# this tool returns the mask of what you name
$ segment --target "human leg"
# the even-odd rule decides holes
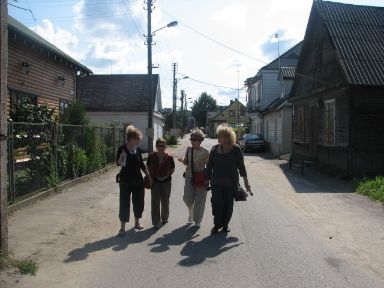
[[[224,209],[223,190],[223,186],[219,185],[212,185],[212,196],[211,200],[212,208],[212,212],[214,219],[214,228],[216,227],[217,230],[223,226],[223,217]]]
[[[152,225],[156,226],[157,225],[160,223],[160,201],[161,197],[160,194],[161,190],[160,183],[156,182],[154,182],[151,188],[151,213]]]
[[[141,225],[139,220],[142,216],[142,215],[144,208],[144,196],[145,194],[143,185],[135,185],[132,190],[132,198],[133,210],[135,217],[135,228],[138,229],[143,229],[143,226]]]
[[[193,212],[193,222],[194,220],[196,226],[200,226],[204,213],[206,200],[207,192],[205,188],[206,187],[198,187],[196,188],[195,189],[196,192],[195,196],[195,200]]]
[[[120,194],[119,197],[119,211],[120,229],[117,235],[121,237],[124,236],[125,230],[125,222],[129,222],[130,214],[130,199],[131,193],[129,189],[129,186],[125,183],[120,182],[119,185]]]
[[[228,227],[228,225],[231,219],[233,213],[234,197],[234,192],[236,188],[236,186],[225,186],[223,190],[224,209],[223,218],[223,232],[230,232],[230,230]]]
[[[161,203],[161,218],[163,223],[167,223],[168,222],[169,214],[169,207],[171,188],[171,182],[164,182],[166,183],[161,183],[160,199]]]
[[[189,214],[188,218],[188,222],[192,222],[193,218],[193,209],[195,196],[195,192],[193,187],[191,184],[191,179],[189,178],[185,178],[185,182],[183,199],[188,209]]]

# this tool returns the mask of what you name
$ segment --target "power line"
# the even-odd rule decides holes
[[[164,15],[165,14],[172,18],[176,19],[178,22],[180,24],[191,30],[196,33],[205,38],[223,47],[239,54],[248,58],[252,59],[252,60],[260,62],[264,64],[268,64],[269,63],[246,54],[227,45],[222,43],[203,33],[186,24],[181,20],[176,17],[175,17],[163,9],[161,8],[159,9],[163,11]]]

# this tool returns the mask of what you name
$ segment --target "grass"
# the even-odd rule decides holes
[[[371,199],[379,201],[383,203],[384,203],[384,177],[382,176],[378,176],[373,179],[370,179],[366,178],[359,182],[357,185],[356,191],[360,194],[368,196]]]
[[[37,271],[38,271],[38,264],[32,260],[28,259],[17,260],[10,257],[10,255],[5,255],[0,250],[0,270],[7,269],[5,268],[17,267],[21,275],[28,275],[35,276]]]

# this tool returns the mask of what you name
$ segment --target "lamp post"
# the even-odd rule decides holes
[[[152,4],[152,0],[147,0],[147,22],[148,20],[147,29],[147,46],[148,74],[148,120],[147,136],[148,138],[148,152],[153,152],[153,139],[154,135],[153,124],[153,87],[152,67],[153,69],[152,60],[152,38],[156,32],[164,28],[177,26],[178,22],[176,21],[171,22],[164,26],[156,30],[152,31],[151,22]]]

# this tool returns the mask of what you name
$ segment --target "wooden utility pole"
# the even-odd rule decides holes
[[[0,5],[1,12],[0,17],[0,32],[1,30],[0,47],[1,52],[0,71],[1,84],[0,93],[0,252],[6,255],[8,252],[8,232],[7,209],[8,205],[7,184],[7,128],[6,113],[7,91],[7,77],[8,55],[8,19],[7,0],[0,0]]]

